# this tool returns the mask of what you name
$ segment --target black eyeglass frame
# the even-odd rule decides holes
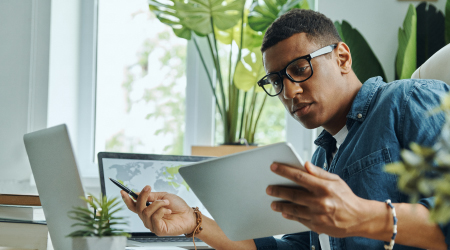
[[[286,75],[290,81],[298,83],[303,82],[311,78],[314,72],[312,67],[311,60],[316,57],[329,53],[330,53],[336,48],[338,44],[332,44],[327,46],[326,46],[319,49],[307,55],[296,58],[289,62],[285,68],[277,72],[273,72],[268,74],[263,77],[257,82],[258,86],[263,88],[263,89],[269,96],[274,97],[278,95],[283,91],[284,85],[283,80],[283,76]],[[306,59],[308,62],[311,69],[311,75],[305,79],[303,80],[298,80],[300,81],[295,80],[287,73],[287,69],[291,64],[300,59]],[[263,85],[272,84],[270,83],[263,83],[263,80],[268,77],[275,74],[278,75],[281,80],[281,84],[282,84],[281,88],[279,92],[273,95],[268,92],[263,86]]]

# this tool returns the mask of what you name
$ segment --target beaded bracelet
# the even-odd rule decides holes
[[[397,222],[398,220],[396,215],[395,208],[391,202],[391,201],[392,200],[388,199],[384,202],[391,208],[393,219],[393,223],[394,221],[393,228],[393,235],[390,242],[384,242],[385,244],[384,246],[385,250],[392,250],[394,246],[397,233]]]

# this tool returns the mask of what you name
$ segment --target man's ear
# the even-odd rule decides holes
[[[346,43],[342,42],[339,42],[335,51],[339,68],[340,68],[342,74],[347,74],[351,72],[352,66],[352,59],[351,55],[350,50]]]

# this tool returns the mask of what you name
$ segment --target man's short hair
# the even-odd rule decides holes
[[[261,48],[262,53],[279,42],[288,38],[298,33],[306,33],[307,38],[312,42],[323,47],[335,43],[341,42],[342,40],[336,28],[331,20],[321,13],[315,11],[302,9],[294,9],[287,12],[281,16],[270,25],[264,36]]]

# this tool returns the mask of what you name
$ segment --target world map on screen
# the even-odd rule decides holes
[[[186,191],[190,191],[188,184],[184,180],[179,173],[179,169],[183,164],[179,164],[160,162],[159,164],[154,162],[141,162],[132,162],[124,164],[114,164],[108,168],[116,171],[115,179],[117,180],[131,189],[136,192],[141,191],[133,184],[133,180],[138,176],[142,176],[142,172],[150,172],[150,175],[145,175],[149,182],[153,184],[152,187],[154,191],[162,191],[177,194],[179,193],[180,189],[186,189]]]
[[[179,173],[180,167],[194,162],[167,161],[124,159],[103,158],[102,161],[106,195],[109,197],[114,196],[120,196],[120,188],[111,182],[109,178],[115,179],[130,189],[135,192],[139,192],[147,185],[151,186],[152,192],[166,192],[178,195],[191,207],[199,207],[200,211],[206,216],[212,218],[209,213],[186,182]],[[149,232],[137,215],[125,208],[116,215],[123,216],[128,218],[129,222],[128,226],[123,227],[129,232]]]

